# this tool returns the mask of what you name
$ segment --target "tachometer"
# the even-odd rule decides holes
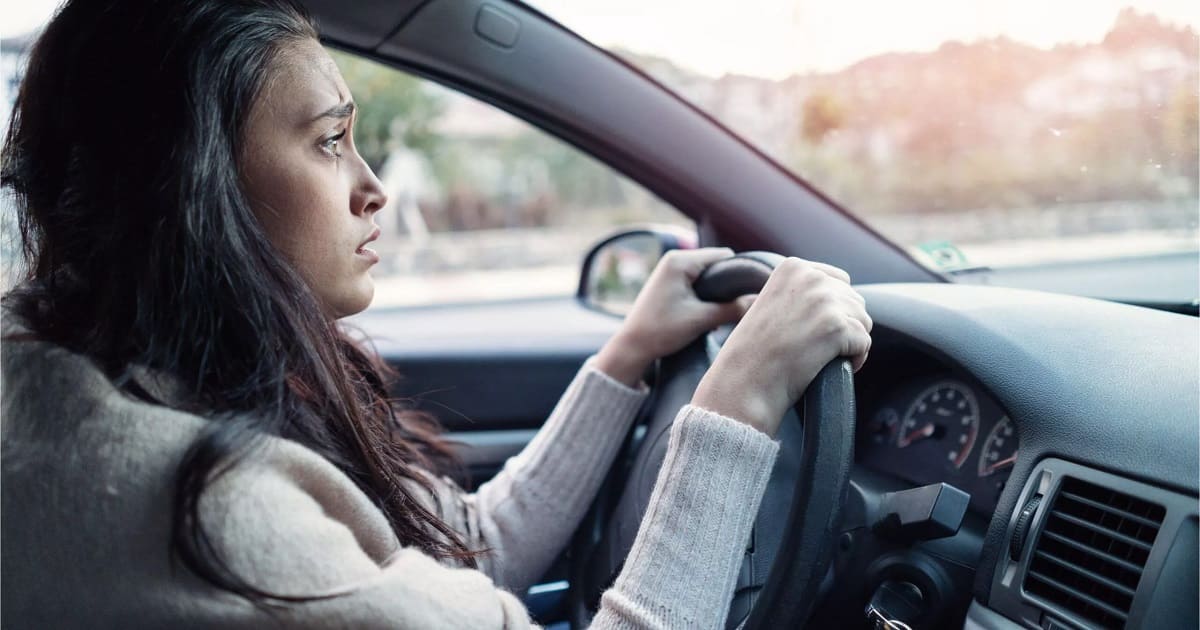
[[[895,433],[900,423],[900,418],[898,412],[889,407],[884,407],[875,413],[874,417],[867,425],[868,433],[872,445],[878,446],[893,443]]]
[[[922,440],[932,439],[945,447],[947,461],[959,469],[968,457],[976,440],[979,427],[979,406],[972,391],[964,384],[950,380],[937,382],[920,393],[909,407],[902,420],[898,433],[897,447],[906,448]]]
[[[1006,415],[992,428],[983,443],[978,465],[978,476],[984,477],[994,474],[1013,466],[1017,455],[1018,443],[1013,424]]]

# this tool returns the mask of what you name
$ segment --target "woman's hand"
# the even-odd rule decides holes
[[[817,373],[830,361],[839,356],[851,358],[855,372],[864,364],[870,348],[872,321],[866,312],[864,299],[849,284],[849,276],[839,268],[789,257],[775,269],[751,307],[731,334],[697,388],[691,404],[747,423],[770,435],[774,435],[784,414],[798,400]]]
[[[732,256],[734,252],[727,248],[703,248],[694,250],[671,250],[662,257],[636,299],[621,328],[598,354],[595,366],[614,378],[630,385],[636,384],[650,363],[657,359],[679,351],[702,334],[723,324],[739,320],[753,301],[752,295],[727,303],[702,302],[696,296],[691,286],[706,267],[715,262]]]

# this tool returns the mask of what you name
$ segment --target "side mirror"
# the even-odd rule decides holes
[[[670,226],[655,226],[646,228],[620,231],[603,239],[591,249],[584,259],[577,298],[586,307],[608,314],[622,317],[627,314],[639,292],[661,257],[671,249],[695,249],[697,240],[695,233]]]

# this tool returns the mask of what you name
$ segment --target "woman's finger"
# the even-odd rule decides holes
[[[871,338],[862,322],[852,317],[850,321],[850,331],[844,341],[843,352],[842,356],[850,358],[854,372],[858,371],[866,362],[872,342]]]
[[[848,273],[844,270],[838,267],[824,263],[813,261],[808,261],[812,266],[832,277],[848,284],[852,281]]]
[[[861,324],[866,332],[869,334],[873,327],[873,321],[866,310],[862,299],[858,297],[858,293],[848,289],[842,296],[847,315],[853,318]]]
[[[857,373],[865,364],[869,355],[869,345],[868,349],[861,354],[857,355],[851,359],[853,373]]]
[[[670,268],[682,272],[689,281],[695,281],[707,266],[720,260],[731,257],[735,254],[732,249],[725,247],[709,247],[692,250],[673,250],[664,255],[664,260],[669,261]]]
[[[757,294],[749,294],[730,301],[721,303],[715,302],[701,302],[702,313],[700,317],[702,329],[709,330],[721,325],[739,322],[752,305]]]
[[[718,310],[717,316],[720,324],[730,323],[738,321],[742,318],[753,304],[758,294],[748,294],[726,303],[720,303],[716,305]]]

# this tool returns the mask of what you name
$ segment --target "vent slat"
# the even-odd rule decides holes
[[[1148,552],[1152,546],[1142,541],[1100,525],[1059,511],[1053,511],[1051,516],[1065,520],[1071,523],[1101,534]]]
[[[1130,520],[1144,526],[1157,529],[1161,525],[1161,521],[1155,521],[1098,501],[1069,492],[1064,491],[1059,495],[1073,501],[1098,509],[1113,513],[1117,516],[1124,519]]]
[[[1144,567],[1129,562],[1123,559],[1117,557],[1053,532],[1044,531],[1042,535],[1056,541],[1069,546],[1082,552],[1094,555],[1110,563],[1133,572],[1140,573]]]
[[[1059,581],[1031,570],[1028,575],[1033,578],[1043,582],[1055,588],[1123,620],[1127,620],[1127,611],[1123,611],[1111,606],[1103,601],[1076,589]]]
[[[1065,477],[1048,509],[1026,572],[1023,588],[1027,594],[1040,600],[1040,604],[1103,627],[1122,627],[1126,624],[1142,575],[1165,516],[1165,507],[1079,478]]]
[[[1099,583],[1111,589],[1119,592],[1130,597],[1134,597],[1135,591],[1119,583],[1101,575],[1078,565],[1043,551],[1037,551],[1036,556],[1040,557],[1067,569],[1082,574]]]

